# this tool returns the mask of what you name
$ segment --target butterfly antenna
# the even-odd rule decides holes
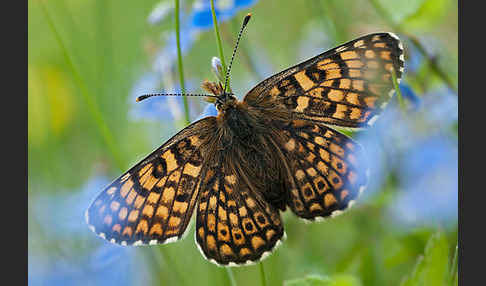
[[[251,13],[248,13],[245,17],[241,28],[239,32],[236,44],[232,54],[229,67],[226,73],[224,86],[223,93],[226,93],[226,89],[228,84],[229,76],[236,51],[238,47],[242,33],[244,29],[249,21],[251,17]]]
[[[156,96],[200,96],[209,97],[213,97],[217,98],[217,97],[213,95],[203,94],[189,94],[171,93],[154,93],[152,94],[145,94],[140,96],[136,98],[136,102],[139,102],[148,98]]]

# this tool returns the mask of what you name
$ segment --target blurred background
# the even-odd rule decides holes
[[[458,138],[457,86],[458,74],[458,30],[457,1],[447,0],[220,0],[215,0],[225,58],[228,63],[242,19],[250,11],[253,16],[244,35],[233,67],[231,84],[233,91],[240,99],[257,83],[270,75],[366,33],[385,31],[395,32],[402,40],[405,48],[405,75],[400,85],[402,100],[396,96],[372,128],[350,134],[366,148],[372,168],[370,185],[356,205],[342,216],[321,223],[305,224],[288,211],[283,215],[288,238],[278,250],[263,262],[266,285],[457,285],[457,280]],[[262,277],[259,266],[232,268],[231,272],[205,261],[194,244],[193,228],[186,239],[169,245],[132,248],[118,247],[103,240],[90,231],[84,221],[84,212],[94,197],[110,182],[185,126],[185,113],[181,97],[160,97],[138,103],[134,99],[145,92],[181,92],[177,63],[174,17],[174,1],[30,0],[28,6],[28,250],[29,285],[194,285],[260,285]],[[211,15],[209,0],[181,1],[181,40],[186,92],[201,93],[200,83],[205,79],[216,81],[211,65],[212,57],[219,56]],[[214,108],[197,97],[188,97],[190,121],[215,112]]]

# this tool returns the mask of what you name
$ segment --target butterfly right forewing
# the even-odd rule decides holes
[[[250,91],[243,100],[252,106],[259,106],[268,101],[278,104],[283,108],[288,110],[298,118],[344,127],[355,128],[371,125],[389,101],[394,91],[394,86],[392,80],[393,71],[399,81],[403,71],[403,49],[398,37],[390,33],[377,33],[364,36],[344,44],[279,73],[263,81]]]

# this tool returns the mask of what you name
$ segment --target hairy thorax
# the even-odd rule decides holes
[[[241,182],[238,183],[249,187],[255,193],[267,200],[276,208],[284,210],[286,201],[286,190],[283,167],[281,158],[279,157],[278,144],[281,140],[280,135],[272,130],[272,118],[266,118],[257,110],[253,110],[244,103],[235,100],[220,108],[217,119],[218,139],[222,141],[219,150],[213,150],[220,153],[224,159],[222,163],[240,175]]]

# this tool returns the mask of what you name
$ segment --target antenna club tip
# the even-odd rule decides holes
[[[142,96],[138,96],[136,99],[136,102],[139,102],[151,96],[147,95],[140,95]]]
[[[253,14],[249,13],[245,16],[243,23],[243,26],[247,26],[246,25],[249,21],[251,17],[251,15]]]

